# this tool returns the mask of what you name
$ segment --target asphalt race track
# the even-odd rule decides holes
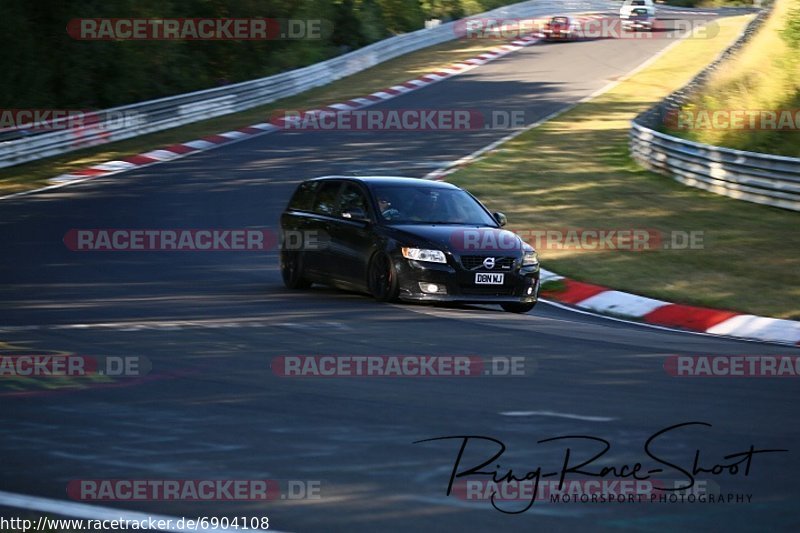
[[[516,316],[489,307],[450,308],[377,304],[368,297],[320,288],[292,294],[281,285],[276,252],[70,252],[61,240],[71,228],[277,228],[279,215],[296,183],[307,177],[338,173],[424,175],[509,133],[506,129],[463,132],[304,132],[271,134],[141,170],[0,202],[0,280],[0,348],[3,354],[66,353],[94,356],[145,356],[153,371],[143,379],[119,378],[63,390],[39,385],[0,384],[2,491],[67,501],[68,482],[83,479],[269,479],[319,482],[319,498],[260,502],[101,502],[106,507],[176,516],[269,516],[271,528],[283,531],[468,531],[679,530],[797,530],[799,425],[791,423],[800,394],[793,379],[681,379],[668,376],[663,367],[666,355],[800,355],[800,349],[661,330],[576,313],[541,303],[530,315]],[[724,463],[723,457],[750,448],[786,448],[790,452],[755,455],[749,474],[714,476],[721,492],[752,495],[751,503],[536,503],[523,514],[500,513],[487,501],[467,501],[445,493],[459,442],[412,442],[447,435],[486,435],[502,440],[509,448],[500,462],[521,475],[541,465],[559,468],[565,448],[535,442],[560,435],[590,435],[612,442],[602,465],[645,463],[644,442],[662,427],[701,420],[714,426],[679,429],[658,442],[661,456],[690,469],[698,449],[706,466]],[[619,78],[672,42],[667,40],[610,40],[535,45],[456,77],[381,104],[378,108],[524,110],[526,123],[534,122]],[[269,369],[274,356],[311,354],[523,356],[530,371],[525,377],[424,378],[281,378]],[[583,442],[571,447],[576,455],[598,449]],[[499,504],[508,511],[526,506],[525,500]],[[2,508],[4,517],[19,511]]]

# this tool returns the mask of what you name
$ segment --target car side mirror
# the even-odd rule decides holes
[[[500,212],[496,212],[492,215],[501,227],[505,227],[507,223],[507,219],[506,215]]]
[[[366,212],[362,208],[354,207],[349,209],[348,209],[342,213],[341,217],[351,220],[366,221],[370,220]]]

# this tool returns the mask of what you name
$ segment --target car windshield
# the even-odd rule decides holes
[[[569,23],[569,19],[565,17],[553,17],[551,21],[552,24],[559,24],[559,25],[563,24],[567,24]]]
[[[379,212],[383,220],[393,224],[445,224],[489,226],[497,227],[497,223],[472,196],[460,189],[450,189],[419,186],[399,186],[376,187],[374,190]]]

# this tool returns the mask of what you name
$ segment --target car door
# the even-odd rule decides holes
[[[369,206],[367,192],[360,183],[353,181],[346,181],[339,192],[335,219],[329,225],[331,242],[330,251],[331,268],[335,273],[336,278],[356,288],[363,289],[365,285],[367,272],[367,264],[372,253],[374,240],[373,232],[374,220],[374,214]]]
[[[305,270],[312,272],[321,282],[326,282],[335,274],[332,270],[331,249],[332,243],[330,238],[331,230],[330,225],[336,215],[338,194],[343,182],[339,180],[322,180],[318,186],[311,210],[307,217],[304,228],[307,232],[304,236],[303,256]]]

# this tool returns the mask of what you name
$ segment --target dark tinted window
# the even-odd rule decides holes
[[[339,199],[339,213],[349,212],[355,210],[360,210],[364,215],[368,214],[367,200],[364,194],[358,186],[352,183],[346,183],[342,190]]]
[[[298,187],[289,203],[289,208],[293,210],[298,210],[307,211],[311,210],[314,194],[318,186],[319,182],[305,182]]]
[[[472,196],[463,190],[435,187],[413,186],[380,186],[375,189],[374,193],[381,217],[392,224],[460,224],[496,227],[497,223]]]
[[[333,215],[336,211],[336,204],[337,194],[342,183],[338,181],[324,181],[321,184],[313,206],[313,211],[317,213],[328,215]]]

